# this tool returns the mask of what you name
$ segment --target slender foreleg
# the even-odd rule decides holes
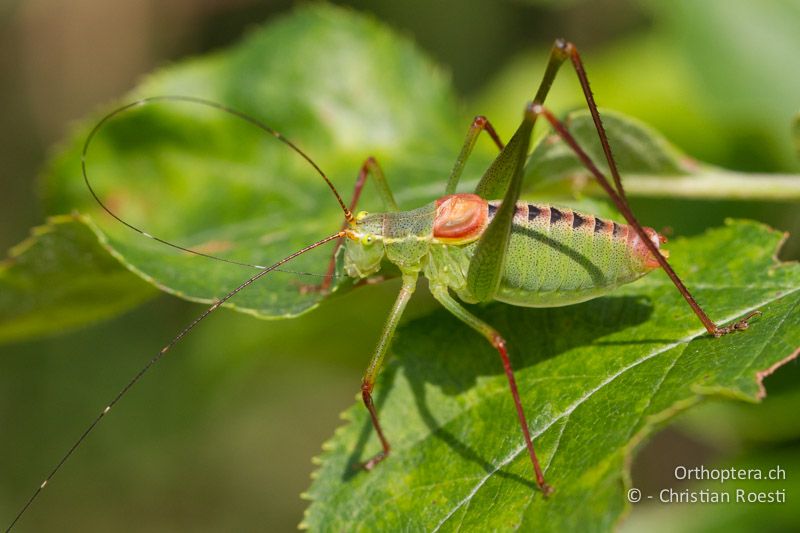
[[[361,391],[363,401],[370,414],[372,424],[381,442],[383,450],[361,465],[367,470],[370,470],[387,457],[390,452],[390,445],[379,422],[372,396],[372,391],[378,374],[382,367],[384,358],[390,343],[403,312],[415,289],[417,280],[417,273],[409,274],[404,273],[401,290],[383,328],[380,339],[362,380]]]
[[[359,172],[349,206],[349,211],[354,213],[368,176],[372,175],[382,200],[387,211],[399,211],[399,210],[382,169],[374,157],[369,157],[363,163]],[[336,256],[343,240],[339,239],[334,246],[325,275],[321,283],[316,285],[301,285],[299,290],[303,293],[319,292],[326,293],[329,289],[332,283],[336,262]],[[346,219],[342,225],[341,230],[347,229],[349,223]]]
[[[546,482],[533,446],[527,421],[520,398],[513,371],[511,366],[506,347],[506,342],[500,334],[492,327],[473,315],[454,299],[450,295],[446,287],[438,286],[431,286],[431,291],[434,297],[439,302],[454,315],[487,339],[500,355],[515,405],[518,418],[525,442],[532,462],[537,484],[545,495],[549,495],[553,489]]]

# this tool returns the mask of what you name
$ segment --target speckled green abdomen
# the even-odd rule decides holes
[[[551,307],[581,302],[607,293],[621,285],[634,281],[654,268],[654,262],[633,229],[628,226],[571,210],[542,204],[517,203],[503,277],[495,299],[518,306],[537,307]],[[489,202],[489,218],[492,218],[500,202]],[[471,299],[465,288],[458,291],[460,296],[467,301]],[[464,249],[469,257],[474,249],[474,244]],[[658,237],[654,231],[648,229],[648,233]]]

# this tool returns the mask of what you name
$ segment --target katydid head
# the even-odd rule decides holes
[[[347,275],[358,278],[364,278],[378,271],[385,253],[383,230],[384,216],[379,213],[371,214],[361,210],[349,223],[349,228],[344,230],[347,238],[344,246],[345,250],[345,267]]]

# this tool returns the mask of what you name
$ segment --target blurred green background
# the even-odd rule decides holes
[[[308,486],[313,457],[340,422],[337,414],[353,402],[364,366],[397,287],[391,283],[354,292],[297,319],[267,323],[227,311],[207,322],[130,395],[70,462],[21,524],[20,531],[293,530],[306,504],[297,496]],[[414,2],[338,2],[369,13],[410,36],[447,70],[464,100],[464,115],[486,114],[507,139],[525,102],[538,83],[552,39],[563,35],[579,45],[600,105],[620,110],[648,122],[688,153],[704,161],[734,169],[758,172],[797,173],[800,167],[790,128],[800,105],[800,2],[778,1],[526,1]],[[234,43],[249,29],[291,9],[292,3],[245,0],[72,2],[34,1],[0,4],[0,184],[0,243],[6,248],[22,240],[44,217],[38,204],[36,177],[51,147],[68,133],[71,122],[118,98],[153,68]],[[61,336],[0,347],[0,522],[5,522],[102,405],[167,340],[202,308],[164,296],[123,317]],[[770,394],[761,407],[714,403],[690,414],[648,443],[634,465],[633,483],[643,489],[669,486],[674,465],[787,464],[788,485],[798,486],[800,463],[798,364],[794,361],[766,381]],[[800,213],[793,202],[638,200],[633,207],[646,224],[682,235],[696,234],[729,216],[753,218],[800,236]],[[643,504],[634,509],[628,526],[703,530],[721,526],[748,531],[751,524],[796,525],[796,515],[752,506],[733,514],[723,507],[653,508]],[[563,70],[549,104],[562,111],[581,105],[573,73]],[[406,319],[420,315],[433,305],[421,290]],[[800,239],[793,237],[782,252],[785,259],[800,258]]]

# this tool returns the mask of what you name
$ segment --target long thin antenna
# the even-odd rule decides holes
[[[326,183],[336,198],[344,213],[345,218],[349,224],[353,219],[352,212],[346,206],[332,182],[315,162],[302,150],[279,132],[260,121],[240,111],[215,102],[196,97],[175,95],[164,95],[144,98],[130,103],[113,110],[96,123],[85,140],[81,155],[81,167],[84,181],[95,201],[112,217],[127,227],[139,233],[160,243],[185,252],[235,265],[264,269],[264,266],[223,258],[195,250],[173,243],[147,232],[123,219],[111,210],[101,199],[93,187],[88,177],[87,166],[87,157],[89,148],[95,136],[108,122],[117,116],[135,107],[143,106],[149,103],[161,101],[182,101],[201,105],[222,111],[241,119],[275,137],[289,147],[310,164]],[[297,274],[314,275],[304,272],[292,272]]]
[[[29,498],[8,527],[6,533],[10,532],[23,515],[70,457],[100,422],[129,390],[142,378],[145,373],[165,356],[167,352],[202,321],[223,304],[245,288],[275,269],[302,254],[333,240],[341,238],[346,234],[343,230],[336,233],[303,248],[295,252],[252,276],[217,301],[191,322],[175,337],[158,352],[117,394],[86,428]]]

